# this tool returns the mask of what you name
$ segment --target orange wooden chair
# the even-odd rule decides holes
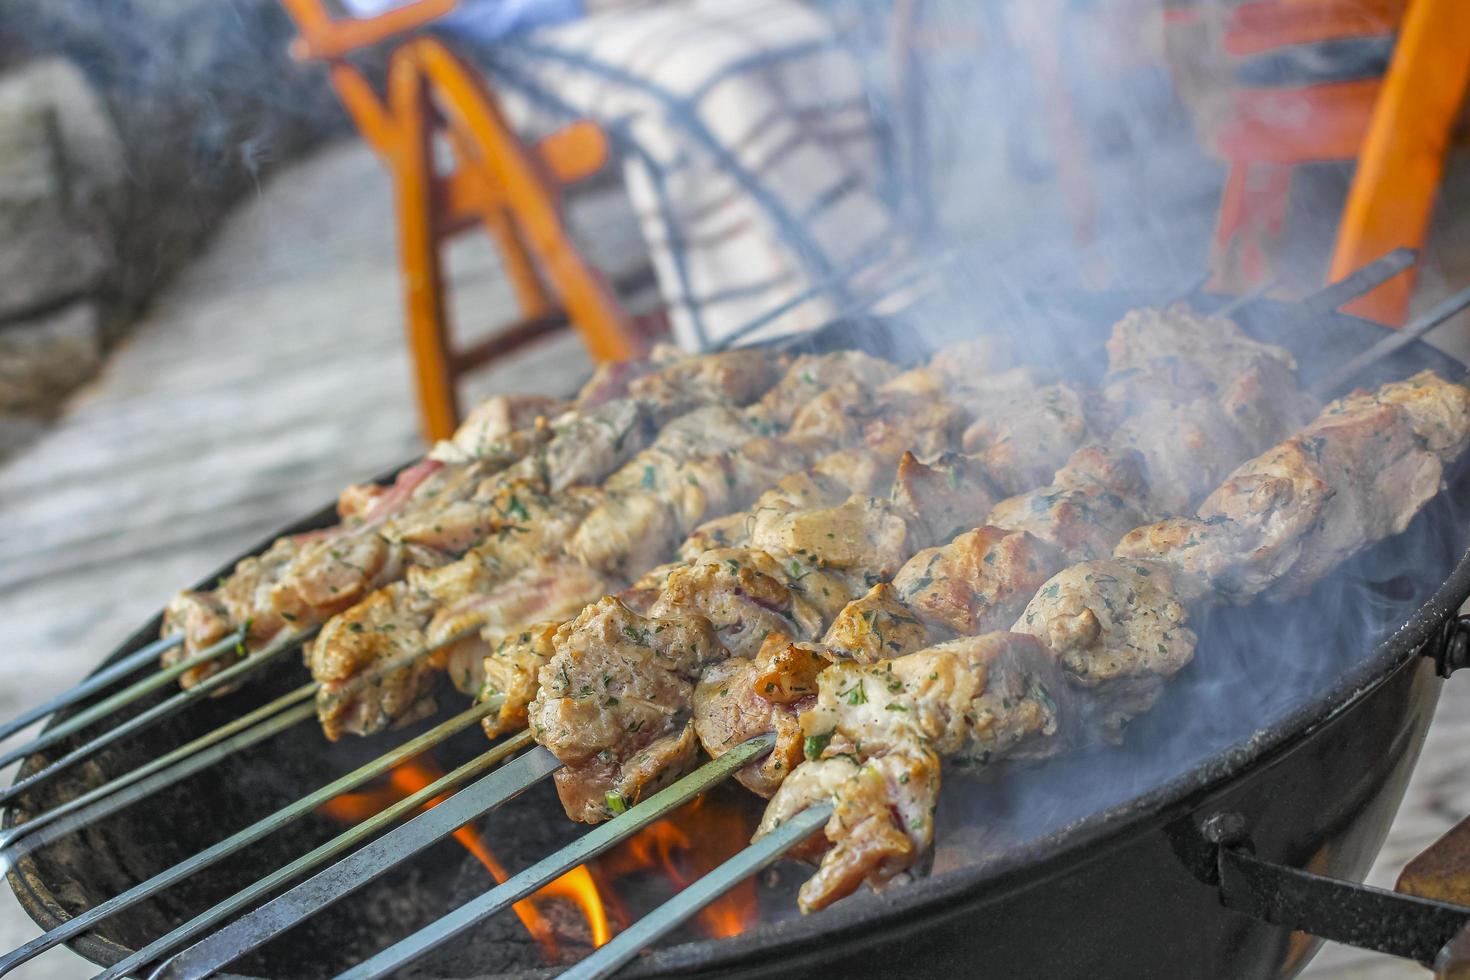
[[[1337,279],[1397,246],[1422,246],[1441,177],[1452,128],[1470,78],[1470,3],[1465,0],[1258,0],[1233,7],[1226,16],[1224,43],[1227,55],[1250,56],[1292,45],[1398,33],[1388,70],[1383,77],[1331,82],[1295,88],[1245,88],[1236,93],[1229,119],[1212,133],[1212,149],[1230,164],[1216,232],[1215,256],[1233,263],[1238,286],[1267,278],[1262,243],[1281,232],[1292,166],[1308,162],[1357,158],[1357,165],[1338,230],[1328,278]],[[1353,304],[1350,311],[1394,326],[1406,318],[1415,274],[1411,269]],[[1179,21],[1194,17],[1194,11],[1177,11]]]
[[[601,128],[589,121],[577,121],[529,146],[517,136],[481,75],[436,38],[415,32],[455,8],[458,0],[417,0],[371,18],[335,17],[322,0],[280,0],[300,31],[291,51],[297,59],[325,62],[332,85],[365,140],[377,151],[392,175],[399,231],[407,332],[425,436],[430,441],[448,436],[461,418],[455,382],[464,372],[572,323],[595,360],[635,357],[643,346],[637,327],[603,277],[584,258],[568,235],[560,208],[563,189],[600,171],[609,159],[609,141]],[[470,348],[453,345],[442,274],[442,247],[452,236],[479,228],[489,234],[502,255],[522,316]],[[385,92],[380,93],[349,55],[390,41],[396,43],[389,56]],[[454,163],[446,174],[436,165],[435,143],[444,142]]]

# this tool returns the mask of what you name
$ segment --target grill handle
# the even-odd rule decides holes
[[[1322,938],[1413,960],[1434,970],[1439,980],[1470,980],[1470,816],[1462,821],[1405,865],[1393,891],[1326,876],[1256,856],[1243,818],[1233,813],[1218,813],[1205,820],[1199,829],[1210,858],[1195,865],[1197,875],[1218,888],[1222,906],[1276,925]],[[1420,653],[1433,660],[1441,678],[1470,665],[1470,614],[1447,618],[1442,628],[1425,643]]]
[[[1323,938],[1412,960],[1438,971],[1446,960],[1449,946],[1470,924],[1470,907],[1329,877],[1257,857],[1238,814],[1217,814],[1204,823],[1203,832],[1215,847],[1214,875],[1222,906],[1266,922]]]

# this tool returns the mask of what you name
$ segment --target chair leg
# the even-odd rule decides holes
[[[1287,165],[1269,162],[1249,162],[1238,159],[1231,163],[1222,193],[1211,259],[1211,288],[1222,292],[1240,293],[1266,280],[1270,274],[1270,251],[1272,242],[1280,237],[1290,188],[1291,168]]]
[[[505,271],[521,308],[527,319],[538,319],[549,316],[557,308],[554,299],[549,295],[523,240],[510,215],[504,209],[497,209],[484,216],[483,222],[488,232],[499,247],[505,266]]]
[[[1342,217],[1330,272],[1331,279],[1339,278],[1394,247],[1422,245],[1427,234],[1432,207],[1441,179],[1452,126],[1470,79],[1470,5],[1465,0],[1412,0],[1401,28],[1395,51],[1372,115]],[[1411,269],[1348,307],[1348,311],[1388,324],[1401,325],[1406,317],[1414,281]]]
[[[449,125],[459,125],[466,147],[479,154],[473,165],[480,166],[504,189],[507,206],[514,223],[556,291],[592,356],[598,360],[624,359],[638,355],[643,346],[633,326],[603,278],[585,262],[568,235],[560,215],[557,193],[550,179],[510,128],[491,96],[448,52],[427,37],[414,43],[415,56],[433,81]]]
[[[431,111],[422,75],[413,60],[396,56],[390,67],[388,83],[390,104],[399,128],[391,164],[397,206],[407,334],[419,402],[422,432],[429,442],[451,436],[460,418],[448,341],[449,334],[438,245],[432,137]]]

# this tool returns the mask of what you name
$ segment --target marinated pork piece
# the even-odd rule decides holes
[[[705,751],[716,757],[745,740],[769,732],[778,736],[773,752],[737,771],[734,778],[757,794],[768,798],[802,760],[803,739],[798,715],[815,700],[818,674],[831,663],[824,650],[790,642],[784,635],[772,634],[753,658],[735,657],[708,665],[701,675],[693,697],[695,731]]]
[[[546,620],[565,621],[615,587],[615,581],[567,556],[562,555],[542,559],[488,590],[474,617],[473,625],[479,627],[479,634],[467,636],[461,631],[449,632],[436,616],[428,631],[430,642],[438,647],[429,661],[444,670],[460,693],[474,697],[481,692],[484,678],[483,660],[505,635],[520,629],[525,623]],[[458,635],[457,643],[446,641]]]
[[[539,689],[538,675],[541,669],[554,653],[554,638],[563,621],[559,619],[534,624],[500,639],[489,656],[483,659],[482,671],[484,679],[478,700],[500,699],[500,709],[497,714],[486,717],[482,724],[487,736],[493,740],[502,735],[525,728],[528,723],[527,708]]]
[[[1200,505],[1196,518],[1180,518],[1139,528],[1122,539],[1116,552],[1123,558],[1154,559],[1168,564],[1188,599],[1211,594],[1242,603],[1266,591],[1282,596],[1305,593],[1332,568],[1365,545],[1401,531],[1422,506],[1438,492],[1444,460],[1454,458],[1470,440],[1470,392],[1426,373],[1370,393],[1358,393],[1328,405],[1309,427],[1240,467]]]
[[[610,596],[584,609],[577,619],[557,630],[556,653],[540,670],[538,695],[529,708],[529,724],[538,741],[566,764],[554,777],[567,813],[575,820],[595,822],[622,811],[642,796],[686,771],[697,751],[689,721],[689,701],[698,666],[716,657],[720,648],[710,622],[696,617],[673,620],[638,616]]]
[[[538,420],[551,420],[572,409],[574,404],[542,395],[499,395],[485,400],[468,414],[449,440],[444,440],[433,446],[428,457],[441,462],[463,464],[479,459],[506,454],[509,442],[536,431]],[[517,457],[523,456],[530,447],[518,447]]]
[[[424,657],[423,629],[435,612],[429,593],[398,583],[355,608],[352,619],[334,618],[306,651],[308,663],[321,686],[317,699],[319,720],[328,739],[335,741],[344,734],[365,735],[433,711],[437,677],[447,673],[457,689],[472,696],[483,691],[486,646],[475,633]],[[550,618],[561,622],[608,591],[609,580],[581,564],[562,558],[542,559],[485,592],[476,621],[497,642],[521,624]]]
[[[402,667],[373,679],[362,691],[347,687],[355,679],[365,676],[364,667],[399,656],[411,657],[419,648],[414,644],[400,647],[398,625],[405,617],[428,618],[427,599],[409,590],[401,593],[379,590],[357,605],[350,621],[339,617],[329,620],[309,646],[306,653],[313,676],[321,685],[318,695],[318,715],[327,738],[335,740],[345,732],[376,731],[393,724],[408,724],[433,710],[432,689],[439,676],[439,671],[425,661],[408,659]]]
[[[987,525],[959,534],[950,543],[918,552],[905,564],[893,581],[894,594],[907,612],[937,634],[974,635],[1003,628],[1015,618],[1036,591],[1066,560],[1062,551],[1029,533]]]
[[[879,889],[906,871],[932,844],[933,814],[939,792],[942,755],[961,755],[983,762],[1002,754],[1048,755],[1060,748],[1068,701],[1063,681],[1051,655],[1031,637],[1002,632],[952,641],[875,665],[835,664],[818,675],[818,695],[812,708],[801,715],[805,760],[780,784],[763,818],[757,838],[811,805],[832,801],[835,807],[823,840],[808,845],[807,854],[822,853],[821,867],[798,893],[803,911],[819,910],[866,882]]]
[[[538,572],[516,576],[565,548],[570,559],[610,577],[637,575],[655,564],[698,518],[745,503],[756,490],[804,459],[789,442],[752,434],[747,416],[722,405],[705,405],[666,424],[652,443],[612,474],[601,488],[573,486],[552,497],[535,480],[511,479],[509,473],[478,489],[473,500],[465,501],[452,525],[432,524],[417,533],[439,535],[441,542],[485,538],[460,560],[393,585],[388,599],[396,610],[392,648],[396,656],[416,642],[423,649],[448,644],[430,663],[446,668],[461,690],[472,694],[480,689],[483,660],[503,632],[515,630],[531,619],[572,613],[616,585],[586,569],[569,571],[564,583],[546,583]],[[339,681],[318,700],[326,711],[383,722],[387,713],[345,709]],[[386,659],[359,640],[349,656],[365,671],[382,671]],[[321,645],[315,644],[308,659],[344,660]],[[332,732],[370,733],[337,724],[323,715],[323,723]],[[632,383],[639,393],[662,375],[649,375]],[[603,443],[617,438],[615,425],[604,425]],[[628,402],[609,402],[599,412],[622,410]],[[563,430],[557,441],[573,437]],[[355,697],[372,698],[370,690]]]
[[[698,526],[676,551],[681,560],[692,561],[705,552],[716,548],[735,547],[747,545],[758,526],[763,529],[791,512],[838,504],[853,492],[845,483],[812,471],[797,471],[782,477],[774,486],[762,493],[747,510],[713,519]]]
[[[640,466],[626,468],[607,480],[603,502],[588,515],[569,542],[568,551],[579,559],[609,574],[631,577],[653,566],[670,553],[676,543],[706,517],[747,506],[758,489],[803,466],[807,459],[796,447],[782,440],[753,435],[739,416],[721,409],[719,418],[711,412],[694,413],[684,445],[656,445],[640,457]]]
[[[1036,389],[981,415],[963,434],[964,451],[976,455],[987,471],[994,474],[1000,492],[1007,495],[1020,494],[1047,481],[1077,449],[1088,442],[1106,437],[1111,428],[1111,414],[1099,395],[1075,384],[1065,382]]]
[[[933,635],[901,599],[899,589],[892,583],[880,582],[863,595],[851,601],[839,612],[822,638],[822,652],[830,658],[851,660],[858,663],[867,664],[902,655],[923,648],[933,642]]]
[[[1102,446],[1086,446],[1074,453],[1057,473],[1050,485],[1001,501],[988,514],[984,523],[1012,531],[1026,531],[1079,559],[1107,557],[1119,539],[1147,517],[1141,508],[1147,490],[1141,458],[1135,452]]]
[[[943,453],[929,463],[922,462],[911,452],[905,452],[900,458],[891,496],[915,535],[917,543],[930,546],[949,540],[968,525],[974,514],[987,512],[996,502],[997,497],[987,468],[973,457],[954,453]]]
[[[1127,720],[1150,709],[1167,681],[1192,659],[1197,637],[1187,626],[1188,614],[1167,565],[1107,559],[1076,564],[1058,573],[1039,590],[1014,625],[1013,632],[1033,635],[1055,652],[1070,681],[1088,690],[1102,731],[1115,738]]]
[[[1109,443],[1117,448],[1136,451],[1144,464],[1147,514],[1166,515],[1188,513],[1193,504],[1222,481],[1235,461],[1245,458],[1260,446],[1249,443],[1215,399],[1202,398],[1186,403],[1155,398],[1138,401],[1113,434]]]
[[[774,427],[789,427],[800,410],[810,401],[829,389],[849,384],[870,392],[899,374],[899,370],[888,361],[857,351],[845,351],[829,354],[801,355],[794,360],[783,376],[757,403],[761,418]]]
[[[394,579],[412,563],[436,564],[443,560],[424,551],[453,536],[465,516],[455,508],[499,472],[509,470],[509,479],[537,477],[548,489],[564,488],[607,461],[607,451],[630,454],[638,448],[637,435],[701,400],[747,401],[774,382],[775,363],[760,352],[746,350],[678,359],[641,378],[643,366],[599,373],[597,397],[585,389],[575,412],[564,413],[553,427],[538,423],[530,432],[514,433],[481,450],[474,461],[450,465],[429,459],[403,471],[387,491],[357,489],[344,494],[343,523],[310,536],[300,536],[281,548],[267,567],[272,578],[262,578],[259,564],[241,568],[253,606],[232,609],[229,602],[180,596],[178,612],[165,616],[165,631],[195,624],[204,633],[186,635],[185,644],[166,655],[167,662],[192,655],[207,645],[218,616],[200,616],[199,605],[228,611],[234,623],[251,623],[246,651],[258,650],[285,629],[266,633],[268,624],[288,621],[297,630],[319,623],[342,608],[344,581],[361,595]],[[361,575],[333,553],[383,558],[379,568]],[[642,396],[615,406],[611,397],[636,378]],[[188,673],[190,684],[220,668],[215,662]],[[368,538],[377,536],[407,547],[382,550]],[[324,607],[312,601],[324,595],[332,598]]]

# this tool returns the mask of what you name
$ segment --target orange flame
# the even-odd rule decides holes
[[[754,829],[748,814],[738,807],[711,800],[708,796],[697,798],[664,820],[649,826],[603,856],[596,864],[600,879],[609,882],[638,873],[660,873],[681,890],[744,848]],[[696,921],[711,939],[741,934],[758,916],[755,881],[748,878],[700,912]]]
[[[528,898],[515,904],[514,911],[549,959],[554,962],[561,958],[555,929],[538,907],[555,900],[570,901],[581,913],[588,925],[594,945],[601,946],[612,937],[605,908],[591,875],[584,864],[569,871]],[[433,765],[426,762],[406,762],[389,771],[388,785],[362,792],[340,795],[322,806],[319,811],[339,821],[354,823],[367,818],[422,789],[441,775]],[[510,875],[471,825],[455,830],[453,837],[482,864],[497,882],[504,882]],[[421,809],[429,809],[448,797],[440,795],[427,802]]]

